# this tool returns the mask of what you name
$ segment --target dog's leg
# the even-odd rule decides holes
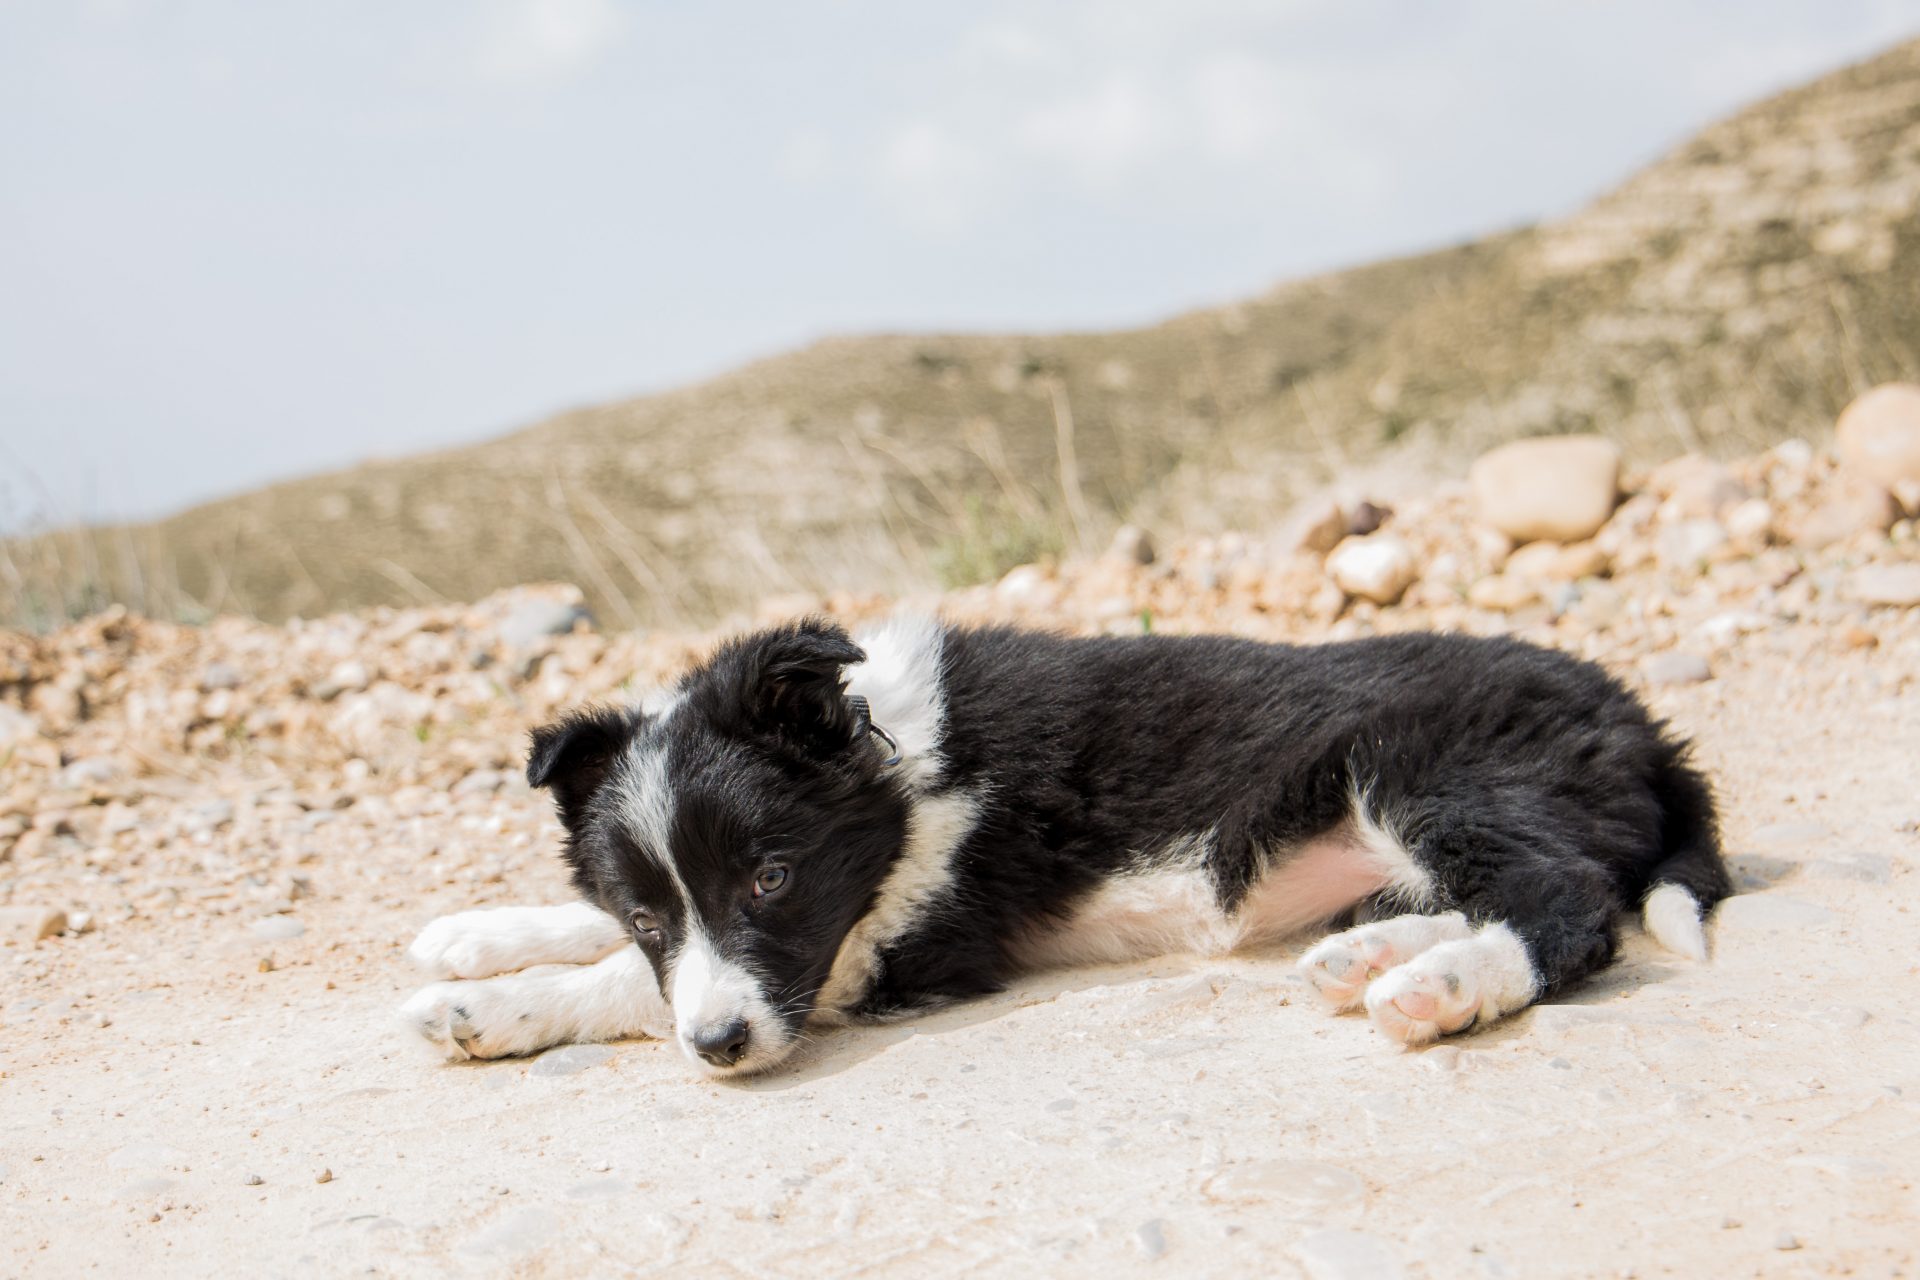
[[[1473,927],[1472,935],[1440,940],[1372,981],[1364,992],[1364,1006],[1377,1029],[1402,1044],[1419,1044],[1510,1014],[1606,965],[1615,951],[1615,916],[1627,906],[1609,873],[1585,849],[1602,836],[1546,797],[1514,789],[1491,797],[1438,801],[1413,799],[1401,810],[1413,818],[1401,828],[1419,833],[1404,850],[1426,879],[1421,891],[1439,908],[1458,910]],[[1390,821],[1378,824],[1383,831],[1396,829]],[[1384,811],[1395,816],[1390,796]]]
[[[1363,925],[1331,935],[1307,951],[1298,966],[1320,997],[1341,1012],[1359,1007],[1370,981],[1441,943],[1471,938],[1474,930],[1459,911],[1437,915],[1404,915]]]
[[[553,965],[484,980],[439,982],[420,989],[401,1007],[402,1020],[452,1060],[507,1057],[529,1053],[557,1044],[608,1040],[637,1036],[670,1039],[675,1028],[671,1011],[661,994],[649,961],[637,946],[629,945],[591,965]]]
[[[544,964],[591,964],[630,941],[627,931],[614,918],[586,902],[547,907],[513,907],[473,910],[439,918],[425,927],[407,952],[414,964],[436,978],[478,979]]]

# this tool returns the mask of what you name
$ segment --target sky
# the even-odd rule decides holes
[[[670,387],[830,334],[885,330],[1041,330],[1129,325],[1259,292],[1282,279],[1460,240],[1575,209],[1720,114],[1920,31],[1920,0],[1166,0],[827,0],[690,5],[576,0],[0,0],[0,528],[152,516],[287,476],[493,436],[574,406]]]

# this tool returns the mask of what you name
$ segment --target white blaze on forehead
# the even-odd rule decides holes
[[[617,814],[644,855],[654,859],[669,875],[685,909],[691,918],[692,902],[672,855],[671,840],[675,802],[669,780],[669,748],[666,740],[651,741],[644,733],[629,750],[626,763],[617,783]]]

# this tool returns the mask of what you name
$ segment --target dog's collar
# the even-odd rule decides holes
[[[853,696],[848,699],[855,719],[854,738],[870,736],[880,739],[889,750],[890,754],[882,763],[883,767],[899,765],[903,756],[897,740],[887,731],[872,721],[868,700],[862,696]]]

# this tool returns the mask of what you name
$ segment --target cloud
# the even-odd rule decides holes
[[[1017,127],[1017,136],[1028,152],[1066,168],[1093,186],[1109,185],[1151,165],[1175,138],[1181,123],[1177,112],[1164,97],[1129,74],[1116,74],[1081,94],[1044,103],[1029,112]]]
[[[882,148],[878,169],[879,184],[884,193],[918,223],[933,229],[951,232],[971,222],[992,203],[993,169],[984,150],[941,124],[924,118],[909,121],[889,134]]]
[[[567,79],[592,65],[619,40],[625,29],[625,18],[613,0],[506,0],[491,7],[476,49],[474,67],[483,78],[506,83],[552,82]]]

